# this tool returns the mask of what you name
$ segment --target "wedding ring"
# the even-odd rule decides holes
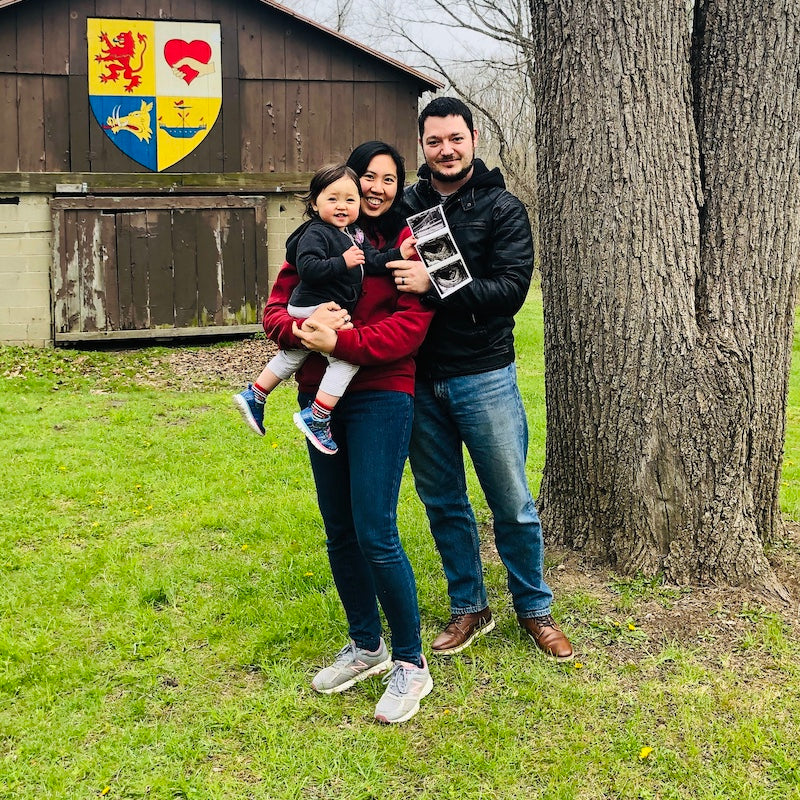
[[[403,277],[401,277],[401,285],[405,285],[405,278]]]

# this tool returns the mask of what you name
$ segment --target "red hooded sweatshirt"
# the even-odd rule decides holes
[[[384,275],[365,275],[361,294],[352,316],[353,329],[338,332],[334,356],[361,367],[346,391],[388,390],[414,394],[415,361],[414,357],[426,334],[434,311],[421,305],[417,295],[397,291],[392,274],[388,272]],[[302,323],[290,316],[285,309],[292,291],[299,281],[295,267],[285,261],[278,275],[264,311],[263,324],[267,337],[284,349],[302,349],[302,344],[292,333],[292,322]],[[300,391],[311,394],[316,392],[328,361],[320,354],[312,353],[295,375]],[[411,233],[406,228],[398,239],[398,244]]]

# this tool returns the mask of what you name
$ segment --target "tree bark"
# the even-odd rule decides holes
[[[538,61],[536,80],[538,165],[548,427],[540,510],[547,537],[597,556],[621,572],[662,573],[675,582],[757,583],[780,591],[762,546],[782,533],[778,501],[800,244],[799,139],[800,10],[793,0],[699,2],[693,16],[682,2],[631,0],[544,0],[532,4]]]

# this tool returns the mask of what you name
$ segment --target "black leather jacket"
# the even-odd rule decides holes
[[[505,189],[504,179],[498,168],[489,170],[481,160],[476,159],[473,174],[469,181],[445,201],[444,208],[449,226],[473,278],[469,284],[442,299],[432,289],[422,300],[437,310],[424,343],[417,357],[418,376],[433,379],[480,373],[508,366],[515,359],[513,334],[514,318],[526,298],[533,272],[533,245],[529,219],[521,201]],[[410,215],[438,205],[442,200],[430,184],[430,169],[425,165],[418,171],[419,181],[406,189],[403,200],[406,214]]]

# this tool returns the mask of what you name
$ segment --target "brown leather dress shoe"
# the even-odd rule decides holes
[[[458,653],[467,647],[478,637],[494,629],[495,622],[488,607],[479,612],[460,615],[453,615],[444,630],[434,640],[431,646],[434,655],[448,655]]]
[[[545,653],[554,657],[559,661],[570,661],[573,657],[573,649],[569,640],[555,622],[551,615],[541,617],[523,618],[518,617],[518,621],[523,630],[527,633],[539,649]]]

